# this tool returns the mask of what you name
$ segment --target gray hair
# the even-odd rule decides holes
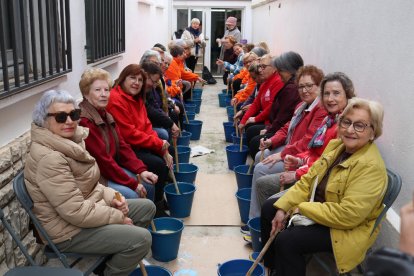
[[[160,53],[154,50],[146,50],[142,56],[140,61],[140,65],[141,65],[145,62],[149,61],[151,58],[155,56],[157,59],[159,64],[160,62],[161,64],[161,58]]]
[[[278,57],[273,60],[274,65],[277,69],[279,71],[283,71],[288,72],[293,75],[295,75],[297,70],[304,65],[303,59],[302,58],[298,53],[292,51],[283,53]]]
[[[179,39],[173,42],[175,42],[175,45],[179,46],[183,48],[187,48],[188,47],[188,43],[184,40],[183,39]]]
[[[250,51],[254,53],[259,57],[263,57],[262,56],[269,53],[264,48],[256,46],[257,47],[255,47]]]
[[[171,63],[171,62],[173,58],[171,54],[167,52],[165,52],[164,55],[164,62]]]
[[[196,23],[200,24],[200,20],[197,18],[193,18],[191,21],[191,23]]]
[[[53,103],[60,103],[73,104],[76,109],[78,107],[76,102],[72,95],[69,94],[69,92],[62,90],[50,90],[45,92],[35,106],[32,116],[33,121],[37,126],[44,127],[47,116],[48,111],[50,107]]]

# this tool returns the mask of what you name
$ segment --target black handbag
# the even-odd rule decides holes
[[[366,262],[367,268],[364,274],[366,276],[414,276],[414,257],[400,251],[396,249],[384,247],[369,255]]]

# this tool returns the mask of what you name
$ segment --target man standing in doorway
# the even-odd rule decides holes
[[[226,30],[222,39],[218,38],[217,37],[216,41],[221,49],[219,57],[220,60],[223,60],[232,63],[234,63],[238,56],[234,54],[233,47],[226,49],[225,45],[223,45],[226,41],[225,37],[232,36],[236,41],[236,43],[240,42],[241,38],[241,33],[237,26],[237,18],[235,17],[228,17],[225,24],[226,26]],[[227,84],[227,77],[229,72],[225,71],[223,75],[223,81],[226,86]],[[232,61],[224,57],[232,57],[235,59]]]
[[[234,37],[238,43],[241,39],[241,33],[237,26],[237,18],[235,17],[228,17],[225,24],[227,29],[224,34],[223,38],[219,39],[219,38],[215,41],[221,45],[222,41],[223,43],[225,37],[230,35]]]

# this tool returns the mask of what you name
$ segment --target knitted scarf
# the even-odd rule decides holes
[[[311,111],[318,103],[319,105],[319,98],[317,97],[309,106],[304,102],[296,109],[290,123],[288,128],[288,132],[286,140],[286,144],[289,144],[294,131],[296,127],[301,121],[305,113],[305,111]]]
[[[329,114],[329,115],[325,117],[322,123],[322,124],[317,130],[308,145],[308,148],[312,148],[319,147],[323,146],[327,129],[336,124],[338,120],[339,116],[339,114]]]
[[[195,38],[199,37],[201,33],[199,29],[195,29],[190,26],[191,27],[186,28],[186,30],[190,32],[194,37]],[[195,48],[196,46],[195,53],[197,57],[199,50],[199,43],[195,43]]]

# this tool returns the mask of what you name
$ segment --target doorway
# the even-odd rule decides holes
[[[222,38],[226,30],[225,23],[227,17],[232,16],[238,18],[237,26],[243,34],[243,30],[241,29],[242,23],[242,9],[212,8],[177,8],[175,14],[176,18],[172,20],[175,24],[173,33],[185,30],[190,24],[192,18],[200,18],[202,31],[206,38],[206,46],[203,58],[197,62],[208,67],[213,75],[217,76],[222,74],[221,68],[216,65],[216,61],[220,54],[221,49],[218,45],[216,41],[217,38]],[[177,38],[174,35],[173,38]]]
[[[216,60],[220,57],[221,48],[216,41],[217,38],[222,39],[226,30],[225,22],[228,17],[232,16],[238,18],[237,26],[242,33],[241,24],[241,18],[242,12],[241,10],[227,9],[211,9],[211,29],[210,60],[210,69],[213,75],[222,75],[222,68],[216,65]]]

